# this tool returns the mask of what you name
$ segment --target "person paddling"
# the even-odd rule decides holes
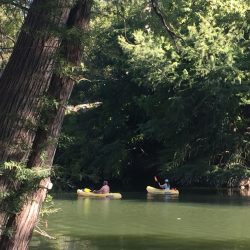
[[[110,193],[110,188],[108,184],[108,181],[104,181],[103,184],[103,185],[99,190],[95,190],[92,192],[102,194]]]
[[[165,179],[164,184],[161,185],[155,176],[155,180],[161,188],[166,190],[170,190],[170,186],[169,181],[168,179]]]

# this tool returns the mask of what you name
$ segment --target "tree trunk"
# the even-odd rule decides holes
[[[53,71],[53,66],[55,54],[61,42],[55,34],[55,29],[66,23],[70,8],[67,5],[68,0],[34,0],[23,25],[11,57],[0,79],[0,163],[8,161],[23,162],[27,161],[34,138],[39,115],[39,108],[41,105],[41,99],[48,87]],[[0,222],[1,228],[0,232],[2,235],[8,215],[6,213],[6,205],[2,198],[3,194],[7,191],[16,191],[19,187],[18,183],[9,180],[9,172],[1,168],[0,183],[0,202]]]
[[[0,161],[26,161],[35,135],[35,130],[38,118],[38,110],[41,98],[48,87],[53,70],[54,55],[59,45],[59,41],[58,37],[54,35],[55,31],[51,30],[53,26],[57,26],[67,20],[68,10],[65,6],[66,0],[34,0],[31,6],[17,41],[11,57],[0,79],[0,94],[1,98],[0,105]],[[54,11],[46,8],[54,6]]]
[[[66,76],[61,76],[57,74],[53,74],[47,94],[49,98],[54,100],[60,104],[48,112],[46,114],[41,120],[45,120],[45,127],[38,129],[33,144],[32,151],[28,160],[27,166],[34,169],[45,166],[51,168],[57,144],[59,134],[62,124],[65,112],[65,108],[71,93],[74,84],[74,80]],[[5,237],[0,241],[1,249],[9,250],[12,249],[27,249],[34,228],[39,214],[40,208],[47,192],[47,187],[51,179],[47,178],[41,181],[38,189],[28,198],[28,202],[24,204],[21,212],[15,216],[11,217],[8,222],[9,226],[12,226],[14,232],[11,238]],[[71,9],[67,23],[67,27],[81,30],[80,32],[87,30],[90,16],[90,9],[92,4],[92,0],[79,0],[75,7]],[[79,65],[81,57],[81,39],[75,38],[73,43],[71,39],[64,39],[61,44],[62,54],[71,65]],[[45,161],[43,158],[44,152],[46,154]]]
[[[38,217],[41,205],[45,198],[47,192],[45,188],[39,188],[33,195],[30,199],[27,199],[27,201],[23,207],[22,211],[18,214],[9,217],[6,227],[11,228],[12,232],[11,236],[7,235],[3,235],[0,242],[0,250],[23,250],[28,249],[28,245],[31,239],[33,230]],[[48,183],[50,179],[44,180],[44,184]]]
[[[43,128],[39,128],[36,134],[35,141],[34,140],[32,151],[27,164],[29,168],[36,167],[40,167],[44,164],[49,167],[52,165],[57,144],[59,134],[62,124],[68,100],[71,94],[75,81],[69,76],[64,76],[54,73],[51,79],[50,85],[47,93],[48,99],[60,104],[46,112],[47,114],[41,119],[45,121],[46,130]],[[80,34],[87,31],[90,17],[90,11],[92,4],[92,0],[79,0],[75,7],[70,12],[67,24],[68,29],[74,27],[74,29],[79,31],[78,37],[74,37],[74,42],[71,38],[62,40],[61,49],[62,55],[71,66],[79,66],[82,54],[81,43],[81,38]],[[45,159],[45,163],[42,159],[42,155],[46,154]]]

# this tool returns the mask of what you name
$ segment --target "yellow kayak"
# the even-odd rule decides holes
[[[111,193],[101,194],[90,192],[86,192],[80,189],[77,189],[77,195],[79,196],[86,197],[101,198],[105,198],[120,199],[122,198],[122,195],[119,193]]]
[[[179,193],[180,192],[176,189],[172,189],[168,190],[160,189],[149,186],[147,186],[146,189],[148,193],[153,194],[169,194],[173,195],[171,194],[178,195]]]

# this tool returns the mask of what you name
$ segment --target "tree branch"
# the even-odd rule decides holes
[[[176,43],[176,38],[181,39],[182,39],[181,37],[177,35],[174,31],[172,31],[168,24],[166,22],[160,10],[159,9],[158,5],[157,0],[151,0],[152,9],[153,9],[155,13],[159,18],[165,29],[170,37],[173,41],[175,46],[177,49],[178,51],[178,47]]]
[[[47,238],[52,239],[57,239],[54,237],[49,235],[48,233],[37,226],[36,225],[36,229],[33,231]]]

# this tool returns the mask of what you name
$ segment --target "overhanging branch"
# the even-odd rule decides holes
[[[155,13],[159,18],[165,29],[170,37],[173,41],[176,48],[178,49],[178,47],[176,43],[176,39],[183,39],[173,31],[171,29],[167,23],[166,22],[163,16],[163,15],[159,9],[158,5],[157,0],[151,0],[152,9],[153,9]]]

